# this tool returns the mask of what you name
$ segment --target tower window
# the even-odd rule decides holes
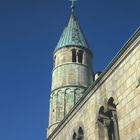
[[[76,62],[76,50],[74,48],[72,51],[72,62]]]
[[[81,63],[82,63],[83,59],[83,51],[81,50],[79,50],[78,55],[78,62]]]
[[[81,63],[83,62],[83,51],[81,50],[77,51],[76,49],[72,49],[72,62],[76,62]]]

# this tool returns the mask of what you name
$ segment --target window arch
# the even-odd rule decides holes
[[[76,62],[76,49],[72,49],[72,62]]]
[[[119,136],[118,125],[117,113],[116,108],[117,105],[115,104],[114,99],[113,97],[110,97],[107,103],[107,112],[106,113],[108,117],[109,115],[110,121],[110,122],[108,126],[107,125],[108,133],[109,140],[119,140]]]
[[[105,119],[109,118],[106,116],[104,109],[105,111],[104,106],[101,106],[99,110],[98,120],[100,123],[100,124],[104,125],[105,121]]]
[[[107,103],[108,106],[112,107],[112,109],[116,110],[116,103],[115,105],[113,97],[110,97]]]
[[[72,138],[72,140],[76,140],[77,135],[75,131]]]
[[[79,50],[78,55],[78,62],[81,63],[83,62],[83,51],[81,50]]]
[[[107,103],[107,107],[105,110],[104,106],[101,106],[99,110],[98,119],[99,134],[99,138],[104,139],[106,137],[108,137],[108,140],[119,140],[118,122],[117,118],[116,105],[114,102],[114,101],[113,97],[110,97]],[[105,128],[107,132],[107,134],[105,134],[105,133]]]
[[[80,88],[76,88],[74,91],[74,103],[75,105],[82,96],[83,96],[83,94]]]
[[[84,54],[83,50],[79,50],[73,49],[71,50],[72,52],[72,62],[84,63],[83,62],[83,52]]]
[[[78,133],[78,137],[77,140],[84,140],[84,133],[82,127],[79,127]]]
[[[98,117],[98,121],[97,119],[98,126],[99,132],[98,130],[99,140],[104,140],[106,135],[105,130],[106,129],[105,126],[105,122],[107,119],[107,117],[105,113],[105,109],[104,106],[102,106],[99,108]]]

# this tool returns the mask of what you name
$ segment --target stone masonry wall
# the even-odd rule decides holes
[[[85,93],[85,95],[72,110],[61,123],[61,124],[48,138],[48,140],[71,140],[74,132],[78,133],[79,127],[82,127],[84,132],[84,140],[107,140],[107,134],[99,138],[99,129],[97,121],[98,116],[99,112],[99,108],[102,106],[106,107],[109,97],[113,97],[115,101],[117,113],[119,130],[119,134],[120,140],[140,140],[140,80],[139,82],[140,76],[140,36],[133,41],[127,49],[119,57],[110,68],[103,76],[101,75]]]

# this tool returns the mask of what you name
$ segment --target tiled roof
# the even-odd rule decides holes
[[[74,14],[75,13],[71,13],[71,15],[69,21],[62,34],[60,38],[56,48],[55,50],[68,46],[74,45],[75,46],[88,48],[86,40],[83,34],[79,24]]]

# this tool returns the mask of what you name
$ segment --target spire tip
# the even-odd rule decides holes
[[[73,13],[74,12],[74,8],[75,8],[74,2],[78,0],[70,0],[71,2],[71,12]]]

